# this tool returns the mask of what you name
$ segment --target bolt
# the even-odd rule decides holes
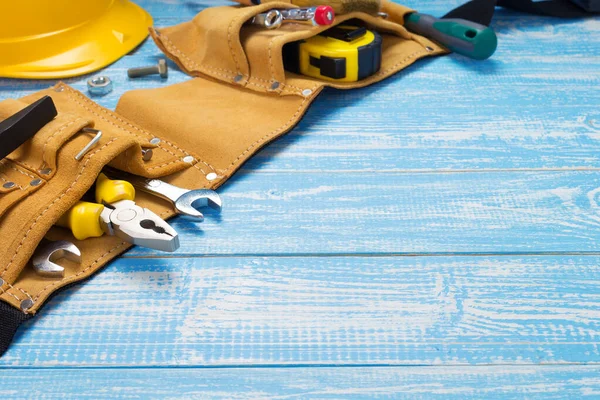
[[[166,79],[168,76],[168,67],[165,59],[160,59],[156,66],[150,66],[144,67],[132,68],[127,71],[129,78],[135,78],[150,75],[156,74],[160,74],[161,78]]]

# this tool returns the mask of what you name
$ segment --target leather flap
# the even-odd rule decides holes
[[[202,78],[196,78],[185,82],[157,89],[136,90],[125,93],[118,103],[117,112],[134,121],[145,129],[160,135],[169,135],[183,147],[196,155],[205,162],[196,162],[194,166],[206,175],[210,174],[211,187],[217,187],[236,170],[247,159],[261,147],[278,136],[290,130],[302,116],[312,101],[319,94],[320,88],[305,97],[289,96],[283,97],[266,94]],[[157,106],[165,109],[165,113],[156,113]],[[201,186],[202,182],[196,182],[195,187]]]

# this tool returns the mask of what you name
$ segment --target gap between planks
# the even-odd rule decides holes
[[[133,364],[129,365],[91,365],[83,367],[79,366],[35,366],[31,365],[15,366],[0,365],[0,370],[96,370],[127,369],[135,370],[166,369],[179,369],[183,370],[208,369],[279,369],[312,368],[408,368],[446,369],[459,367],[467,369],[487,369],[511,367],[521,367],[550,368],[579,366],[592,368],[600,366],[600,362],[565,362],[563,363],[545,363],[541,364],[527,363],[487,363],[474,365],[457,363],[436,365],[428,364],[377,363],[369,364],[337,364],[333,363],[313,364],[282,363],[278,364],[235,364],[213,365],[179,365],[175,364],[171,365],[137,365]]]
[[[258,257],[277,258],[363,258],[367,257],[374,258],[405,257],[476,257],[503,256],[503,257],[522,256],[548,257],[559,256],[599,256],[600,252],[593,251],[569,252],[554,252],[550,251],[546,252],[504,252],[500,253],[488,252],[473,253],[465,252],[443,252],[421,253],[300,253],[280,254],[258,253],[220,254],[199,254],[177,255],[130,255],[124,254],[119,258],[136,259],[178,259],[201,258],[254,258]]]
[[[463,169],[390,169],[386,170],[374,169],[346,170],[315,169],[311,170],[287,170],[269,169],[263,168],[259,169],[247,168],[242,167],[235,175],[248,174],[312,174],[317,173],[338,174],[376,173],[381,174],[450,174],[473,173],[493,173],[516,172],[600,172],[600,168],[592,167],[576,167],[554,168],[517,168]]]

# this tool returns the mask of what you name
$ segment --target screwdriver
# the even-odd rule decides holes
[[[439,19],[431,15],[416,13],[409,13],[405,19],[405,27],[412,32],[428,38],[444,46],[452,51],[473,59],[482,60],[486,59],[493,55],[497,47],[497,37],[492,28],[462,19]]]

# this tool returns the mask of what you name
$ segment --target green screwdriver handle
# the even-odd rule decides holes
[[[481,60],[489,58],[495,51],[497,47],[497,37],[495,33],[491,28],[463,19],[439,19],[430,15],[417,13],[410,13],[405,18],[405,27],[412,32],[428,38],[442,45],[452,51],[474,59]]]

